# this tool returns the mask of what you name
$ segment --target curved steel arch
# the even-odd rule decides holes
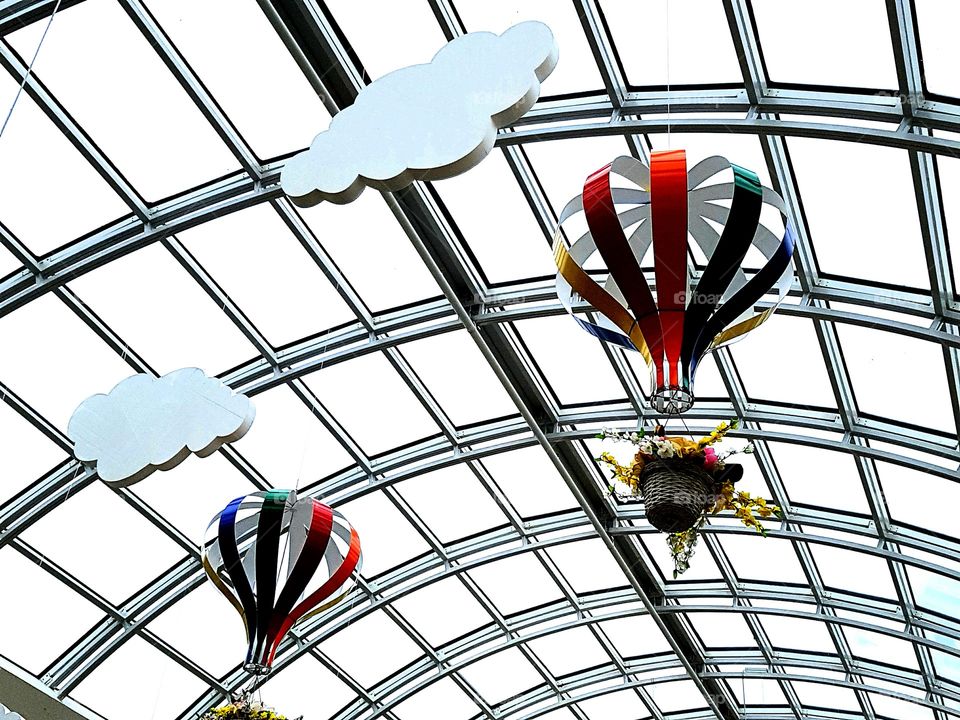
[[[903,124],[902,132],[867,131],[867,142],[909,149],[925,200],[931,199],[929,154],[954,154],[955,141],[940,142],[926,133],[926,128],[958,130],[956,107],[931,103],[917,108],[896,98],[871,98],[856,94],[771,91],[762,76],[762,63],[756,63],[757,43],[750,39],[750,28],[732,22],[747,83],[744,91],[685,91],[684,95],[671,94],[674,112],[696,112],[705,109],[751,109],[757,121],[738,121],[736,130],[764,135],[775,165],[784,156],[775,139],[785,134],[802,134],[850,140],[849,128],[820,123],[779,123],[766,116],[780,111],[836,116],[851,119],[891,120]],[[72,273],[80,274],[164,236],[173,227],[185,227],[212,217],[211,208],[228,211],[274,198],[276,169],[246,163],[246,173],[216,183],[172,204],[166,229],[157,226],[164,216],[161,208],[140,207],[134,192],[126,192],[121,179],[111,175],[109,160],[96,155],[79,132],[70,126],[54,99],[45,100],[40,89],[30,83],[27,90],[40,98],[41,106],[131,205],[139,220],[121,221],[96,236],[83,240],[42,261],[24,254],[26,270],[0,284],[0,314],[58,287]],[[851,440],[880,439],[903,446],[913,429],[891,423],[873,430],[860,422],[841,377],[837,379],[838,410],[835,419],[793,417],[778,405],[749,403],[731,375],[722,368],[733,387],[731,408],[746,419],[745,436],[809,443],[854,454],[866,485],[876,481],[869,468],[874,459],[890,459],[955,480],[955,471],[885,451],[879,452]],[[528,122],[547,122],[553,125],[543,132],[523,128],[499,140],[505,148],[517,143],[554,138],[569,132],[577,136],[610,132],[607,126],[587,123],[572,129],[561,127],[570,121],[613,115],[618,133],[662,129],[663,123],[621,119],[626,116],[663,111],[666,99],[662,93],[634,93],[625,88],[612,65],[601,63],[608,90],[602,101],[597,98],[544,102],[528,117]],[[591,416],[599,419],[635,417],[642,402],[633,396],[634,405],[616,409],[593,408],[592,412],[564,411],[545,399],[543,409],[555,431],[538,436],[536,425],[527,417],[524,422],[490,423],[488,429],[494,438],[519,437],[524,445],[538,442],[551,454],[549,445],[564,445],[579,435],[564,430],[565,421],[589,422]],[[936,276],[930,296],[910,296],[915,311],[926,316],[924,297],[929,298],[932,317],[943,325],[928,333],[906,331],[955,349],[956,306],[949,291],[950,278],[943,274],[942,260],[943,238],[934,218],[929,218],[925,227]],[[309,361],[323,356],[332,345],[308,342],[294,354],[267,353],[248,365],[246,378],[254,388],[296,381],[297,373],[320,365]],[[50,482],[4,508],[21,529],[64,496],[65,478],[77,468],[67,466],[52,473]],[[488,341],[509,343],[509,332],[498,335],[503,320],[484,316],[497,315],[483,310],[464,315],[454,292],[446,306],[431,309],[446,331],[466,326],[469,331],[487,324]],[[816,268],[802,258],[801,291],[814,301],[809,311],[828,350],[835,343],[831,336],[832,323],[845,320],[817,302]],[[912,34],[901,29],[898,47],[901,93],[917,92],[916,78],[909,72],[917,51],[910,46]],[[843,442],[822,441],[799,433],[772,433],[765,425],[777,417],[793,427],[846,432]],[[360,457],[357,470],[344,472],[337,482],[345,497],[364,490],[357,489],[378,465]],[[243,163],[244,153],[209,106],[209,100],[196,91],[191,96]],[[882,518],[876,537],[880,543],[936,542],[933,536],[906,537]],[[415,452],[434,459],[457,450],[456,437],[435,442],[427,441]],[[163,607],[164,579],[143,590],[143,612],[156,611]],[[177,66],[176,50],[160,42],[154,46],[185,86],[192,82],[186,69]],[[940,458],[956,459],[956,449],[942,438],[930,433],[925,450]],[[853,283],[826,298],[857,302],[869,297],[868,285]],[[590,25],[590,38],[596,54],[603,56],[610,48],[601,23]],[[8,11],[28,13],[45,5],[41,2],[18,2],[0,6],[0,28]],[[506,381],[517,390],[528,390],[535,380],[512,367]],[[898,566],[910,563],[910,557],[885,547],[879,555]],[[683,128],[722,129],[715,121],[680,120]],[[341,331],[340,339],[370,331],[370,319],[362,317],[357,328]],[[583,471],[574,454],[559,455],[561,466]],[[843,527],[842,519],[826,514],[816,519],[826,527]],[[428,254],[441,258],[440,246],[426,238],[423,244]],[[793,193],[787,171],[778,166],[777,178],[787,185],[788,199]],[[412,453],[399,453],[388,462],[403,468]],[[4,63],[15,78],[20,71],[14,58],[4,55]],[[735,18],[743,3],[727,0],[728,15]],[[585,23],[595,15],[590,2],[582,1]],[[43,503],[40,511],[27,511],[27,501],[36,498]],[[143,8],[136,0],[123,3],[131,14]],[[775,482],[775,469],[765,460],[761,468]],[[137,24],[148,39],[153,31],[143,19]],[[291,369],[294,355],[307,359],[304,365]],[[510,356],[495,346],[495,363]],[[488,306],[489,288],[481,288],[483,300]],[[245,371],[231,373],[231,381],[239,381]],[[719,406],[699,415],[706,420],[710,411],[729,410]],[[0,542],[16,536],[7,529]],[[837,667],[850,673],[843,657]],[[401,313],[401,325],[414,318]],[[710,673],[698,673],[691,679],[708,678]],[[952,558],[954,551],[945,549],[941,555]],[[750,426],[765,423],[763,433]],[[5,242],[15,247],[16,239],[4,237]],[[944,706],[934,703],[933,708],[944,713]],[[891,1],[888,5],[900,9],[903,4]],[[778,493],[783,489],[777,482],[771,483]],[[435,0],[434,7],[443,9],[441,0]],[[350,351],[341,354],[341,362],[350,356]],[[277,370],[281,379],[268,378]],[[462,267],[464,284],[469,273]],[[235,465],[243,461],[232,455]],[[372,345],[365,352],[380,350]],[[88,474],[81,482],[93,481]],[[456,314],[460,322],[448,320]],[[342,432],[334,432],[346,443]],[[521,415],[526,403],[520,402]],[[618,536],[616,527],[610,535]]]

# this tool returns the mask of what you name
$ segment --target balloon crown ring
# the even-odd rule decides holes
[[[788,293],[793,279],[791,263],[796,237],[781,196],[761,184],[758,175],[719,156],[708,157],[688,171],[684,150],[653,152],[649,167],[632,157],[621,156],[588,176],[581,192],[562,210],[554,242],[558,299],[582,328],[604,342],[642,354],[651,374],[651,404],[659,413],[685,413],[694,403],[694,377],[704,355],[745,335],[764,322]],[[588,229],[570,242],[564,233],[565,222],[582,212]],[[602,285],[584,267],[597,251],[607,268],[607,278]],[[778,211],[783,230],[773,231],[760,219],[764,204]],[[642,268],[651,253],[655,281],[652,288]],[[627,187],[612,185],[614,174],[629,182]],[[772,301],[759,308],[755,305],[772,290]],[[728,170],[733,176],[725,181],[715,179]],[[707,263],[697,263],[696,247]],[[745,263],[760,269],[743,269]]]

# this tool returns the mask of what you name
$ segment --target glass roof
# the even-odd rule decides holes
[[[644,720],[960,717],[960,543],[953,503],[960,503],[960,308],[948,231],[960,228],[960,89],[956,71],[960,7],[946,0],[866,0],[793,4],[769,0],[570,0],[242,0],[0,0],[0,109],[25,85],[0,141],[0,429],[0,578],[0,703],[6,674],[25,679],[87,720],[191,720],[245,684],[241,625],[203,577],[198,547],[206,524],[227,499],[268,487],[292,487],[339,507],[364,538],[364,575],[348,600],[295,628],[282,647],[262,698],[291,717],[383,720]],[[762,541],[731,519],[711,519],[690,572],[674,580],[668,548],[637,505],[617,505],[606,495],[597,430],[654,422],[638,358],[600,345],[568,320],[555,294],[550,246],[557,214],[590,172],[621,153],[637,156],[685,146],[694,161],[717,153],[753,169],[783,196],[799,230],[793,290],[764,329],[705,360],[687,425],[695,433],[736,415],[744,420],[731,441],[756,443],[743,483],[787,511]],[[445,41],[472,30],[502,30],[525,18],[551,25],[562,57],[533,111],[498,137],[498,150],[467,175],[390,194],[369,190],[352,205],[298,209],[279,192],[279,169],[371,80],[405,64],[427,61]],[[73,459],[65,425],[78,402],[136,372],[160,373],[195,365],[255,399],[258,421],[247,438],[126,489],[111,489]],[[55,6],[57,11],[28,78],[25,74]]]

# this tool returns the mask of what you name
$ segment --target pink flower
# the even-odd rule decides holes
[[[704,448],[704,468],[710,469],[714,467],[718,461],[718,457],[716,451],[713,447],[709,447]]]

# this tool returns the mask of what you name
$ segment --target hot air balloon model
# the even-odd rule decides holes
[[[742,336],[764,322],[790,289],[795,234],[781,197],[761,184],[757,175],[718,156],[707,158],[687,172],[684,150],[653,152],[649,167],[631,157],[620,157],[587,177],[582,194],[569,202],[561,214],[554,245],[559,299],[571,315],[578,300],[586,301],[599,316],[573,317],[586,330],[605,342],[640,352],[650,369],[653,407],[660,413],[678,414],[690,409],[694,401],[694,379],[700,359],[708,352]],[[609,271],[604,286],[595,281],[583,267],[597,250]],[[562,228],[568,219],[582,212],[588,229],[569,245]],[[778,211],[784,227],[778,235],[760,220],[765,203]],[[696,256],[688,245],[689,234],[707,259],[703,272],[689,273],[688,262]],[[652,291],[641,268],[652,245],[656,296]],[[759,252],[761,268],[751,273],[741,268],[752,246]],[[771,290],[776,294],[771,305],[759,311],[753,306]],[[614,174],[628,180],[632,187],[610,184]],[[709,182],[728,169],[733,175],[724,182]]]
[[[243,619],[248,641],[245,669],[257,675],[269,674],[278,646],[293,625],[334,605],[343,599],[352,585],[351,576],[361,569],[361,550],[359,536],[342,514],[313,498],[298,498],[294,490],[271,490],[240,497],[230,502],[210,523],[202,550],[203,565],[209,578],[231,603]]]

